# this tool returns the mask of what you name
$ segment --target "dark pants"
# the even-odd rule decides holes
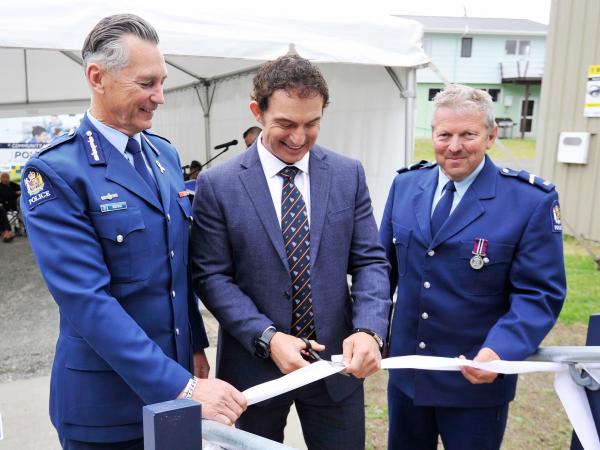
[[[388,389],[389,421],[388,450],[437,450],[438,435],[441,437],[445,450],[496,450],[500,448],[507,420],[508,410],[508,404],[495,407],[471,408],[431,407],[415,406],[412,399],[390,385]]]
[[[107,443],[98,443],[77,441],[66,438],[60,435],[59,438],[61,445],[64,450],[143,450],[144,446],[143,439],[139,439],[121,442]]]
[[[305,441],[309,450],[364,450],[365,440],[364,395],[362,386],[355,391],[348,397],[337,403],[331,400],[327,391],[325,382],[321,380],[310,384],[283,395],[276,397],[265,406],[260,403],[250,406],[241,416],[236,425],[240,429],[259,435],[278,442],[283,442],[284,430],[292,403],[294,403],[299,416]]]
[[[0,204],[0,232],[9,231],[11,230],[10,224],[8,219],[6,210]]]

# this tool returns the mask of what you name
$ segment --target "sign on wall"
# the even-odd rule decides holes
[[[590,65],[588,69],[588,79],[586,87],[586,92],[584,114],[585,117],[600,117],[600,65]]]
[[[76,115],[59,115],[0,119],[0,172],[9,172],[13,180],[19,180],[24,166],[31,157],[38,153],[41,148],[56,138],[78,127],[83,115],[79,114]]]

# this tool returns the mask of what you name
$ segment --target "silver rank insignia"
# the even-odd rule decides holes
[[[87,141],[89,145],[91,153],[90,153],[94,161],[100,161],[100,160],[97,149],[92,132],[88,130],[86,133],[87,139]]]
[[[100,196],[101,200],[110,201],[113,199],[117,198],[120,196],[116,193],[108,193],[105,195]]]
[[[159,169],[162,175],[163,174],[164,174],[166,170],[158,160],[155,160],[156,164]]]

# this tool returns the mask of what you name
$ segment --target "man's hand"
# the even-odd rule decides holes
[[[210,366],[204,350],[199,351],[193,354],[194,374],[197,378],[204,379],[208,378],[210,370]]]
[[[247,408],[247,401],[244,395],[227,382],[217,379],[202,379],[198,381],[190,399],[200,402],[202,406],[202,418],[218,421],[227,425],[232,425]]]
[[[301,351],[307,348],[305,343],[299,338],[278,331],[271,339],[270,344],[271,358],[278,368],[283,374],[287,374],[310,364],[302,356]],[[325,346],[315,341],[310,341],[313,350],[319,352],[324,350]]]
[[[475,368],[464,366],[460,368],[463,375],[471,384],[479,384],[492,383],[496,378],[498,374],[494,372],[491,372]],[[473,359],[473,361],[484,362],[501,359],[493,350],[487,347],[483,347]],[[465,359],[465,355],[460,355],[460,359]]]
[[[380,369],[381,355],[377,341],[370,335],[363,332],[356,332],[343,341],[343,363],[347,366],[346,373],[351,374],[358,378],[365,378],[374,373]]]

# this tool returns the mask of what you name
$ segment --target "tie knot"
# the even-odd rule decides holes
[[[293,166],[286,166],[278,173],[280,176],[289,181],[293,181],[299,170],[297,167]]]
[[[131,154],[134,155],[141,152],[141,149],[139,143],[133,138],[129,138],[128,143],[127,141],[126,151]]]
[[[443,192],[447,191],[454,192],[456,191],[456,188],[453,181],[451,180],[449,181],[448,181],[444,187]]]

